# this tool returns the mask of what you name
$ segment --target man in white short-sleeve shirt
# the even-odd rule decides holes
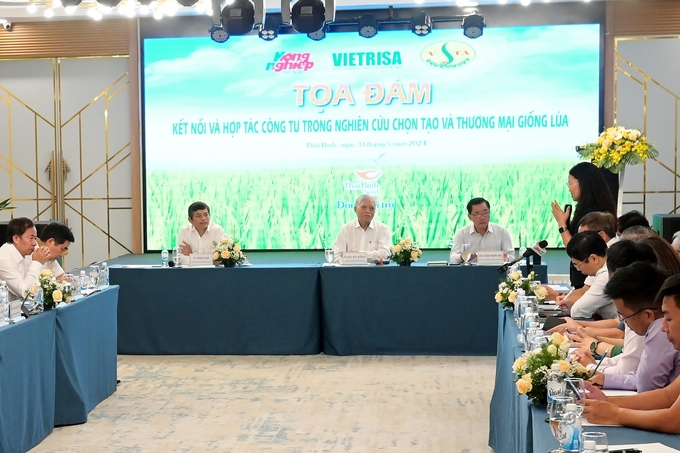
[[[207,254],[212,254],[214,250],[213,242],[219,242],[222,238],[230,238],[224,231],[222,227],[210,221],[210,209],[208,205],[199,201],[191,204],[188,209],[188,219],[191,224],[181,227],[178,240],[178,245],[180,253],[180,259],[182,263],[189,263],[189,257],[192,253]]]
[[[390,249],[392,233],[386,225],[374,220],[376,208],[376,201],[374,197],[364,193],[356,200],[354,210],[357,215],[357,219],[350,222],[341,227],[333,248],[334,252],[334,261],[341,262],[343,252],[367,252],[367,262],[380,262],[388,259],[391,253]]]
[[[42,229],[37,242],[39,246],[43,246],[48,248],[50,252],[50,259],[43,265],[43,269],[49,269],[58,282],[62,283],[65,274],[63,269],[57,260],[62,257],[68,254],[69,247],[75,240],[71,230],[67,225],[55,222],[47,225]]]
[[[6,243],[0,247],[0,279],[5,281],[10,292],[9,297],[10,301],[23,297],[25,291],[33,285],[38,283],[39,274],[44,264],[50,260],[50,250],[44,246],[38,246],[36,241],[37,231],[33,222],[29,218],[22,217],[10,220],[7,227]]]

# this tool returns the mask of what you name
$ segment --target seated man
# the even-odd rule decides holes
[[[10,293],[10,301],[23,297],[25,291],[33,285],[38,284],[40,272],[43,266],[50,258],[50,250],[44,246],[37,246],[36,239],[37,231],[33,222],[29,218],[22,217],[10,220],[7,227],[6,243],[0,247],[0,280],[5,280]]]
[[[341,262],[343,252],[367,252],[367,261],[372,262],[379,262],[389,259],[392,233],[386,225],[374,220],[376,208],[376,201],[374,197],[364,193],[356,199],[354,210],[358,218],[342,226],[333,247],[335,262]]]
[[[675,379],[671,384],[664,388],[650,391],[631,396],[613,397],[608,398],[595,387],[590,387],[589,399],[585,403],[584,417],[591,423],[622,425],[639,429],[669,433],[680,434],[680,379]],[[676,350],[680,350],[680,275],[675,275],[667,278],[655,299],[662,301],[662,311],[665,316],[660,331],[665,332],[668,340]]]
[[[50,257],[43,267],[45,269],[49,269],[58,282],[62,282],[65,274],[63,269],[57,260],[62,257],[68,254],[68,249],[71,243],[75,242],[73,234],[70,228],[63,224],[54,222],[47,225],[41,232],[37,242],[39,246],[47,247],[50,253]]]
[[[585,231],[574,235],[567,245],[567,252],[577,270],[588,276],[596,277],[587,291],[576,302],[570,302],[567,298],[560,303],[560,308],[570,311],[572,318],[589,319],[597,312],[604,319],[615,319],[617,315],[616,309],[611,300],[604,293],[604,288],[608,279],[608,273],[606,265],[607,253],[607,244],[596,231]]]
[[[665,387],[672,382],[680,373],[680,352],[675,350],[661,331],[663,316],[661,310],[661,301],[655,301],[655,296],[670,273],[655,265],[645,262],[638,262],[617,270],[611,277],[605,287],[605,294],[610,297],[615,305],[621,319],[638,335],[644,337],[644,345],[637,371],[624,374],[597,374],[591,378],[591,382],[609,389],[637,390],[639,393]]]
[[[639,211],[634,210],[621,215],[617,220],[617,235],[621,235],[624,231],[631,227],[638,226],[650,228],[649,222],[645,216]]]
[[[188,263],[190,253],[208,254],[212,254],[214,250],[213,242],[219,242],[221,239],[229,237],[220,226],[215,224],[210,221],[210,209],[208,205],[202,202],[193,202],[188,209],[188,219],[191,224],[185,226],[180,229],[178,241],[181,262]]]
[[[510,258],[514,257],[514,249],[509,232],[504,228],[497,224],[490,222],[490,204],[485,198],[474,198],[468,202],[467,207],[468,217],[472,224],[463,228],[457,232],[454,238],[454,243],[450,255],[450,262],[454,264],[458,264],[462,262],[461,255],[461,246],[469,243],[471,255],[470,261],[476,260],[478,251],[493,251],[506,253]]]

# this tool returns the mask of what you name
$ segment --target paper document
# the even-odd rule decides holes
[[[649,443],[645,444],[639,444],[617,445],[609,445],[609,451],[624,449],[628,448],[632,448],[640,450],[644,453],[667,453],[680,452],[680,450],[675,449],[664,445],[660,443]]]
[[[637,392],[630,390],[619,390],[607,389],[603,389],[602,391],[607,397],[622,396],[630,396],[635,395],[638,393]]]

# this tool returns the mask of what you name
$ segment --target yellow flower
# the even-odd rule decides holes
[[[63,297],[63,295],[61,291],[59,290],[55,290],[54,292],[53,290],[52,297],[54,302],[61,302]]]
[[[228,244],[230,242],[228,238],[224,238],[220,240],[220,243],[223,244]]]
[[[514,280],[515,281],[519,280],[521,277],[521,272],[517,271],[516,271],[509,274],[510,279]]]
[[[514,303],[516,299],[517,293],[513,291],[513,292],[510,293],[508,297],[508,301]]]
[[[563,335],[558,332],[554,332],[551,336],[550,339],[550,343],[551,343],[557,346],[560,346],[565,343],[568,343],[569,341],[568,337],[567,337]]]
[[[69,303],[72,301],[72,297],[70,296],[66,296],[65,300],[68,304]]]
[[[419,248],[418,251],[419,256],[422,255],[422,252]]]
[[[571,346],[570,341],[566,341],[559,346],[560,351],[564,353],[568,353]]]
[[[526,364],[526,359],[522,356],[520,356],[513,364],[512,368],[515,373],[519,372],[522,368],[523,369]]]
[[[406,238],[404,241],[407,245],[412,243],[414,241],[410,238]]]
[[[568,361],[564,360],[561,360],[557,362],[560,366],[560,371],[565,373],[569,370],[570,366],[570,364]]]
[[[228,259],[230,256],[231,255],[229,251],[225,250],[221,252],[220,256],[224,259]]]
[[[553,344],[549,344],[546,350],[549,354],[553,355],[557,353],[557,347]]]
[[[530,380],[521,379],[516,382],[517,392],[523,395],[524,395],[531,391],[532,389],[532,384]]]
[[[540,299],[545,299],[547,296],[548,292],[546,288],[542,286],[539,286],[534,292],[536,296]]]
[[[241,251],[241,247],[239,245],[235,245],[233,248],[234,252],[239,252]]]
[[[503,299],[503,295],[499,292],[498,291],[495,295],[495,300],[500,303]]]
[[[413,261],[417,261],[417,260],[419,256],[418,252],[414,251],[411,254],[411,258]]]
[[[395,245],[393,248],[393,252],[396,253],[400,253],[402,249],[403,248],[399,245]]]
[[[217,251],[213,253],[213,261],[214,261],[218,260],[219,256],[220,256],[219,251],[218,253]]]
[[[53,275],[52,271],[48,269],[42,269],[40,273],[41,276],[45,276],[52,277]]]

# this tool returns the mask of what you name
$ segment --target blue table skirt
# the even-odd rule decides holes
[[[318,283],[318,269],[314,267],[273,268],[255,266],[239,268],[143,268],[110,267],[111,282],[120,285],[118,312],[118,353],[123,354],[314,354],[321,352],[320,303]]]
[[[55,401],[55,313],[53,309],[17,324],[0,329],[0,453],[23,453],[34,447],[51,432],[54,426]]]
[[[325,267],[320,269],[324,353],[336,355],[384,354],[405,355],[494,355],[496,351],[498,308],[492,297],[500,278],[495,267],[478,266],[432,267],[423,266],[401,267],[389,266],[385,267]]]
[[[115,392],[117,379],[117,309],[119,287],[111,286],[65,307],[56,309],[56,397],[54,421],[55,426],[76,424],[86,422],[88,413],[102,401]]]

